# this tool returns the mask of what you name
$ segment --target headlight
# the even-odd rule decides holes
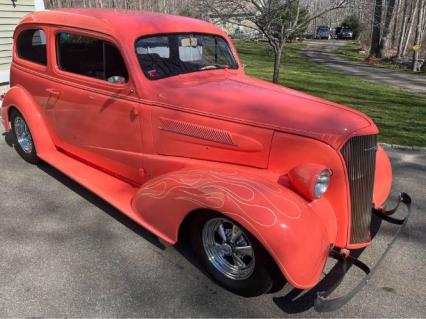
[[[315,184],[314,189],[314,193],[313,193],[315,198],[321,198],[323,195],[327,190],[329,186],[331,173],[329,169],[324,169],[319,175]]]
[[[288,174],[289,179],[292,185],[297,192],[308,200],[310,201],[321,198],[326,192],[329,186],[332,173],[330,169],[322,165],[316,164],[303,164],[292,169]]]

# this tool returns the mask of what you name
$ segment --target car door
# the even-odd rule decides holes
[[[109,39],[89,33],[67,29],[57,29],[54,33],[55,49],[51,54],[56,55],[55,63],[53,67],[54,79],[46,89],[49,96],[45,106],[56,135],[56,143],[61,150],[111,174],[130,182],[140,183],[142,179],[140,154],[142,149],[140,121],[138,117],[139,103],[126,65],[118,47]]]
[[[13,62],[11,66],[11,88],[17,84],[18,84],[25,88],[31,95],[37,104],[41,106],[46,102],[46,96],[44,88],[46,84],[44,75],[48,74],[48,44],[47,40],[48,28],[44,26],[36,25],[32,25],[28,26],[24,25],[17,28],[14,40],[14,53]]]

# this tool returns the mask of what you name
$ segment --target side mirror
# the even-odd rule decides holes
[[[126,79],[122,76],[112,76],[108,78],[107,81],[114,84],[124,84],[126,83]]]

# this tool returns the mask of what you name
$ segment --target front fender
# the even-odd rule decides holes
[[[245,176],[240,172],[213,171],[205,169],[185,169],[160,176],[146,183],[137,193],[133,202],[133,207],[143,220],[172,242],[176,242],[180,226],[185,217],[192,211],[200,209],[209,209],[217,211],[236,221],[253,234],[272,256],[288,281],[297,288],[309,288],[314,286],[319,279],[329,252],[330,243],[329,236],[323,222],[309,203],[289,189],[280,185],[276,182],[252,176]]]
[[[19,85],[16,85],[8,90],[3,101],[3,106],[1,110],[2,115],[3,125],[7,132],[11,129],[9,121],[9,111],[11,107],[16,108],[24,117],[28,125],[38,154],[40,154],[51,151],[56,149],[49,133],[47,125],[40,106],[26,89]]]
[[[392,184],[392,168],[390,160],[387,154],[383,148],[379,144],[376,157],[376,167],[374,184],[373,197],[373,202],[376,208],[381,208],[385,202],[389,195],[391,190]]]

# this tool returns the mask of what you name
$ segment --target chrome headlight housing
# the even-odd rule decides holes
[[[328,188],[330,183],[331,172],[329,169],[325,169],[323,170],[322,170],[318,177],[314,186],[313,194],[316,199],[318,199],[322,197],[326,192]]]
[[[316,164],[312,163],[306,163],[293,168],[288,174],[288,176],[292,185],[297,192],[305,198],[310,201],[321,198],[327,191],[330,184],[330,179],[332,174],[331,170],[323,165]]]

